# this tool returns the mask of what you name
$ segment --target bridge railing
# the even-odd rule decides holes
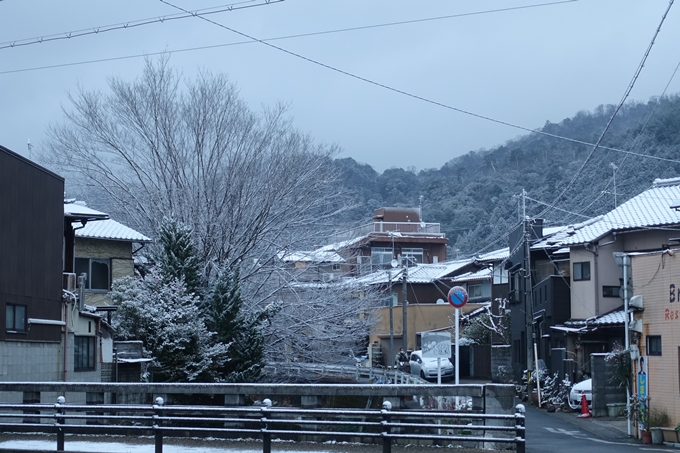
[[[369,367],[342,365],[331,365],[304,363],[281,362],[269,364],[265,368],[265,373],[269,375],[282,377],[289,376],[296,378],[303,376],[312,379],[333,380],[337,381],[350,380],[358,382],[377,384],[429,384],[429,382],[417,376],[396,369],[377,367]]]
[[[383,444],[383,453],[390,453],[393,443],[405,440],[437,445],[453,444],[490,449],[514,445],[519,453],[525,453],[525,420],[521,406],[513,415],[410,410],[392,410],[390,402],[384,402],[382,410],[274,408],[267,398],[260,407],[220,407],[189,405],[164,405],[163,398],[157,397],[154,405],[87,405],[67,404],[64,397],[59,397],[57,404],[0,404],[0,431],[7,432],[57,433],[56,451],[64,451],[67,434],[118,434],[153,435],[155,440],[155,453],[162,453],[164,437],[181,435],[197,437],[238,436],[249,435],[263,440],[263,453],[271,453],[271,439],[305,441],[350,440],[356,442],[378,442]]]

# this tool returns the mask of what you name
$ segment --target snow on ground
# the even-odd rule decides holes
[[[66,452],[127,453],[154,453],[154,447],[153,438],[147,437],[132,438],[117,436],[66,436],[64,445]],[[222,453],[227,452],[250,453],[262,453],[263,446],[261,441],[249,439],[237,440],[209,439],[187,439],[165,438],[163,448],[163,453]],[[272,451],[284,451],[288,453],[379,453],[382,449],[381,445],[369,445],[345,443],[298,443],[272,440]],[[6,435],[0,435],[0,452],[5,449],[24,450],[33,452],[56,451],[56,436],[50,435]]]

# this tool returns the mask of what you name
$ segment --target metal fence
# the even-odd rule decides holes
[[[391,410],[391,403],[385,402],[382,409],[365,410],[349,409],[311,409],[271,407],[271,402],[265,399],[262,406],[230,407],[164,405],[163,398],[157,397],[154,405],[87,405],[67,404],[63,396],[54,404],[0,404],[0,432],[56,433],[57,439],[56,451],[64,451],[66,435],[95,434],[153,435],[155,440],[155,453],[163,453],[163,437],[174,436],[213,437],[240,437],[248,435],[263,440],[263,453],[271,453],[271,439],[303,441],[347,440],[368,443],[382,443],[384,453],[390,453],[393,443],[407,440],[430,445],[447,445],[454,442],[460,445],[490,449],[514,445],[518,453],[525,453],[525,432],[523,406],[518,405],[516,414],[508,415],[460,412]]]

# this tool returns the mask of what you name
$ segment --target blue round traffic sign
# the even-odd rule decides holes
[[[461,308],[467,303],[468,299],[468,294],[465,288],[459,286],[455,286],[450,289],[448,296],[448,300],[451,305],[456,308]]]

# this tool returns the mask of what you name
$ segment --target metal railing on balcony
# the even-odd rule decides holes
[[[441,232],[439,223],[409,222],[375,222],[359,226],[336,234],[331,237],[331,243],[336,243],[368,235],[372,233],[377,233],[394,234],[396,238],[400,235],[407,236],[422,236],[445,237],[445,234]]]

